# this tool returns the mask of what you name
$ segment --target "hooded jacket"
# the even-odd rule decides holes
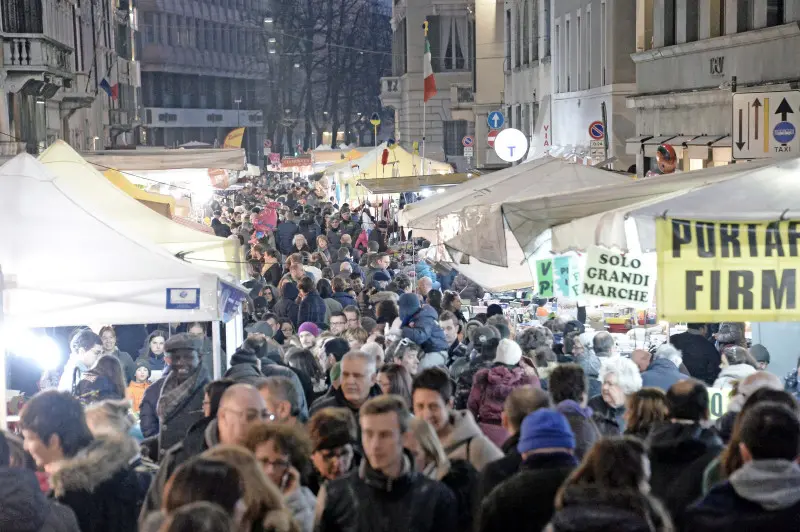
[[[648,368],[648,369],[641,374],[643,387],[656,387],[666,392],[675,383],[687,378],[687,376],[682,374],[677,366],[672,362],[665,358],[655,358]]]
[[[299,307],[295,301],[299,295],[299,292],[296,285],[291,282],[287,282],[282,286],[281,293],[281,299],[274,305],[273,312],[277,317],[291,320],[296,330],[299,325],[297,322],[298,316],[298,311]]]
[[[33,472],[22,468],[0,467],[0,474],[0,529],[4,532],[81,532],[74,512],[69,508],[46,497],[39,488],[38,480]]]
[[[699,530],[711,532],[732,532],[756,530],[763,530],[773,532],[795,532],[800,529],[800,464],[786,460],[754,460],[744,465],[732,474],[729,481],[714,486],[705,498],[687,510],[685,520],[687,530]]]
[[[721,389],[732,389],[734,382],[741,381],[747,377],[757,372],[755,368],[748,364],[736,364],[722,368],[717,378],[714,383],[713,387]]]
[[[446,353],[449,349],[449,345],[446,340],[444,333],[438,322],[438,315],[435,309],[428,305],[423,305],[420,309],[407,319],[403,323],[402,331],[403,337],[412,341],[421,347],[425,353],[440,352]]]
[[[602,436],[599,429],[592,418],[593,412],[591,408],[584,408],[576,402],[571,400],[564,400],[556,406],[556,410],[564,415],[569,423],[575,437],[576,444],[574,452],[576,456],[579,460],[583,458],[588,451]]]
[[[496,362],[491,368],[485,368],[480,370],[475,374],[472,387],[468,399],[468,408],[479,423],[486,423],[500,426],[501,417],[506,399],[514,389],[524,386],[534,385],[539,388],[538,378],[529,375],[519,366],[510,366]]]
[[[110,530],[122,532],[137,532],[137,518],[150,482],[149,475],[137,473],[133,465],[140,460],[138,445],[131,437],[123,436],[97,438],[73,457],[61,461],[58,469],[50,476],[50,483],[57,501],[71,508],[75,514],[82,532],[106,532]]]
[[[487,464],[503,457],[502,451],[484,435],[470,411],[453,411],[450,415],[450,421],[452,425],[452,429],[446,437],[440,439],[443,447],[449,459],[454,460],[458,459],[468,461],[478,471],[482,471]]]
[[[613,489],[594,485],[571,485],[564,488],[562,507],[556,511],[550,523],[553,532],[605,532],[609,531],[630,532],[667,532],[673,530],[669,515],[655,499],[638,491]]]
[[[705,428],[698,423],[682,422],[672,422],[653,428],[649,440],[649,455],[651,466],[651,477],[650,482],[652,494],[660,499],[669,511],[676,525],[682,524],[684,510],[702,495],[703,474],[708,464],[722,451],[723,445],[715,429]]]
[[[713,385],[720,371],[721,355],[714,345],[698,332],[690,330],[689,331],[671,336],[669,342],[683,353],[683,363],[689,372],[691,376],[704,382],[709,386]]]
[[[390,479],[369,466],[368,460],[363,460],[359,468],[343,477],[329,482],[318,497],[323,508],[317,530],[321,532],[457,532],[456,502],[453,493],[442,483],[426,478],[423,474],[413,471],[411,458],[404,456],[403,472],[398,478]]]
[[[349,306],[357,306],[357,302],[351,295],[345,292],[334,292],[331,298],[340,303],[343,308]]]

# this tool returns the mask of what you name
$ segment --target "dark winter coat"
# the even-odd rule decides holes
[[[509,437],[503,445],[501,450],[505,453],[503,457],[486,465],[481,473],[477,493],[478,501],[483,501],[492,491],[496,487],[516,473],[519,469],[522,460],[521,456],[517,450],[517,446],[520,436],[518,433]]]
[[[572,485],[565,488],[563,495],[562,507],[556,510],[551,522],[553,532],[662,532],[674,530],[668,525],[670,520],[669,516],[656,499],[638,491],[610,489],[606,487],[593,485]]]
[[[279,263],[274,263],[265,271],[263,276],[266,284],[276,287],[280,281],[283,275],[282,269]]]
[[[0,467],[0,529],[4,532],[81,532],[74,512],[68,507],[47,498],[40,488],[36,475],[31,471],[21,468]]]
[[[291,320],[296,330],[299,325],[297,322],[299,307],[295,301],[299,294],[297,287],[294,283],[288,282],[282,286],[281,299],[276,303],[273,309],[273,313],[279,318],[287,319]]]
[[[198,379],[192,391],[182,399],[179,406],[165,419],[160,421],[159,440],[159,457],[163,456],[171,447],[183,440],[189,428],[204,417],[203,412],[204,388],[211,380],[202,365],[197,368],[203,373]]]
[[[575,454],[579,460],[583,458],[588,451],[602,436],[599,429],[593,420],[592,416],[593,412],[590,408],[583,408],[576,402],[571,400],[567,400],[557,404],[556,409],[566,417],[574,434],[576,443]]]
[[[307,375],[301,371],[281,364],[267,357],[261,360],[261,374],[265,377],[279,376],[291,379],[298,393],[298,402],[300,410],[298,417],[302,423],[308,420],[309,414],[309,407],[313,399],[313,385]]]
[[[131,437],[97,438],[74,456],[63,460],[60,468],[51,475],[50,482],[55,500],[73,509],[82,532],[136,532],[138,515],[150,483],[149,475],[137,472],[134,465],[139,456],[138,444]]]
[[[655,358],[648,368],[648,369],[641,374],[643,387],[653,387],[658,388],[666,392],[675,383],[685,379],[688,377],[682,374],[677,366],[669,360],[664,358]]]
[[[706,497],[686,511],[684,529],[688,531],[719,532],[759,531],[780,532],[795,532],[800,529],[800,465],[786,460],[757,460],[747,464],[732,474],[729,480],[713,487]]]
[[[307,322],[314,323],[321,328],[325,326],[326,322],[327,306],[324,300],[315,290],[305,296],[299,304],[298,309],[297,322],[297,326]]]
[[[457,532],[457,507],[454,495],[444,484],[430,479],[412,469],[410,458],[405,457],[404,473],[398,478],[390,480],[370,467],[367,460],[363,460],[359,469],[339,479],[331,481],[326,485],[325,503],[316,532]]]
[[[508,366],[504,364],[495,363],[491,368],[485,368],[480,370],[475,374],[472,387],[468,399],[468,407],[479,423],[500,425],[501,417],[506,399],[514,389],[524,386],[530,386],[539,387],[538,378],[527,373],[520,366]]]
[[[415,314],[403,321],[402,332],[403,337],[408,339],[420,346],[425,353],[440,352],[447,352],[450,347],[438,322],[438,315],[435,309],[428,305],[423,305]]]
[[[467,409],[469,396],[471,391],[475,374],[480,370],[484,368],[490,368],[493,363],[493,358],[485,358],[478,356],[470,361],[468,367],[461,372],[457,380],[454,398],[455,410],[463,410]]]
[[[327,231],[326,235],[327,241],[328,239],[329,248],[333,250],[338,252],[338,250],[341,246],[341,235],[343,234],[341,230],[341,226],[337,227],[339,228],[334,229],[332,228]]]
[[[239,363],[241,364],[232,365],[224,375],[224,378],[231,379],[238,383],[242,383],[246,384],[255,385],[259,380],[265,378],[256,366],[246,363]]]
[[[159,420],[156,411],[157,403],[166,377],[161,377],[145,390],[140,406],[140,427],[145,438],[149,438],[155,436],[159,433]]]
[[[298,226],[299,231],[305,238],[307,243],[312,246],[316,249],[316,239],[321,233],[321,228],[312,220],[301,219],[301,220]]]
[[[652,494],[663,502],[670,513],[676,525],[681,525],[683,518],[683,514],[687,507],[702,496],[703,475],[707,466],[722,451],[723,445],[715,429],[704,428],[698,424],[687,424],[675,422],[653,428],[649,440],[649,455],[651,466],[651,477],[650,482]]]
[[[284,255],[291,255],[293,248],[293,243],[292,243],[294,236],[300,232],[297,224],[292,221],[284,221],[279,223],[275,231],[276,244],[280,252]]]
[[[342,305],[343,308],[349,306],[357,306],[356,300],[349,293],[343,292],[334,292],[331,299],[333,299]]]
[[[579,463],[573,455],[565,453],[551,453],[531,456],[522,462],[519,472],[495,488],[482,503],[476,529],[479,532],[490,532],[519,530],[521,525],[525,530],[540,531],[547,525],[554,513],[554,500],[557,492],[564,481]]]
[[[458,273],[452,283],[451,289],[456,292],[459,293],[462,300],[469,300],[472,304],[476,304],[476,301],[482,299],[485,292],[480,286],[470,280],[465,276]]]
[[[706,383],[707,385],[712,386],[720,371],[721,355],[714,345],[699,333],[689,331],[670,336],[670,343],[682,352],[684,364],[691,376]]]
[[[601,394],[589,399],[588,406],[593,412],[593,420],[603,436],[619,436],[624,432],[625,424],[623,418],[625,407],[612,408],[604,401]]]
[[[151,372],[156,371],[163,371],[165,368],[165,355],[163,354],[159,356],[154,355],[150,350],[145,354],[141,354],[135,361],[135,366],[143,365],[147,366]]]

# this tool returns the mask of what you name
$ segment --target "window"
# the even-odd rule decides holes
[[[524,124],[522,116],[522,105],[516,105],[515,108],[515,127],[525,132],[523,125]]]
[[[516,14],[515,29],[515,47],[514,45],[515,55],[514,64],[517,68],[521,66],[522,43],[522,30],[521,26],[522,18],[522,8],[520,7],[515,10]]]
[[[551,55],[551,22],[550,18],[551,8],[551,0],[544,0],[543,9],[543,16],[545,28],[545,33],[543,42],[544,48],[544,57],[547,57]],[[558,42],[557,37],[556,38],[556,42]]]
[[[531,34],[531,43],[532,49],[531,54],[531,58],[534,62],[539,59],[539,26],[538,5],[532,1],[533,5],[532,9]]]
[[[754,0],[737,0],[737,32],[744,32],[754,28]]]
[[[505,31],[506,36],[505,41],[506,45],[505,56],[505,70],[510,70],[511,66],[512,34],[512,16],[510,10],[506,10]]]
[[[444,145],[445,155],[454,156],[463,156],[463,149],[462,140],[468,133],[468,122],[465,120],[450,120],[448,121],[444,121]]]
[[[446,71],[460,71],[472,69],[471,52],[472,48],[469,19],[465,16],[434,16],[428,17],[429,27],[429,38],[431,49],[433,68],[435,72]]]
[[[393,76],[403,76],[407,71],[407,62],[408,58],[407,49],[407,19],[404,18],[398,25],[393,35],[393,40],[392,49],[393,53],[392,58],[392,72]]]
[[[177,30],[175,16],[171,15],[167,15],[167,44],[170,46],[177,46]]]
[[[769,27],[785,24],[785,0],[767,0],[767,26]]]
[[[152,12],[144,13],[143,19],[144,25],[144,35],[145,43],[151,44],[156,42],[155,30],[154,21],[154,16]]]
[[[532,135],[530,111],[531,104],[527,103],[523,105],[522,118],[522,130],[529,139]]]
[[[531,46],[530,39],[530,0],[525,0],[523,5],[522,20],[522,60],[525,65],[529,64],[530,60],[530,50]]]
[[[560,72],[561,56],[558,52],[552,62],[552,69],[555,74],[556,78],[556,93],[561,91],[560,83],[561,77]],[[560,42],[560,25],[556,22],[555,29],[555,35],[556,49],[559,50]]]

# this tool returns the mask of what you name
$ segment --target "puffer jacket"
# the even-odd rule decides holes
[[[524,386],[532,385],[539,388],[538,378],[527,374],[524,369],[518,366],[510,366],[496,362],[492,367],[479,370],[475,375],[468,399],[468,407],[479,423],[486,423],[500,426],[501,417],[506,399],[514,389]]]
[[[2,503],[0,507],[0,529],[4,532],[80,532],[76,516],[71,509],[59,503],[49,500],[40,489],[36,475],[28,469],[0,467],[0,499]]]
[[[749,376],[757,372],[756,369],[748,364],[736,364],[722,368],[715,382],[713,387],[724,390],[733,388],[734,382],[740,382]]]
[[[425,353],[440,352],[447,352],[449,347],[443,331],[438,322],[438,315],[435,309],[428,305],[423,305],[419,310],[403,322],[402,331],[403,337],[408,339],[420,346]]]
[[[303,323],[309,322],[314,323],[321,328],[325,326],[326,322],[327,307],[324,301],[317,291],[312,291],[303,298],[298,307],[298,313],[295,319],[298,327]]]

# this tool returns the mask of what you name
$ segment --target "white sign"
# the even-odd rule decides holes
[[[516,129],[505,129],[498,134],[495,140],[494,150],[500,159],[507,162],[515,162],[524,158],[528,149],[528,139],[524,133]]]
[[[783,92],[733,93],[732,150],[734,159],[746,159],[769,158],[784,154],[797,155],[800,151],[800,140],[797,129],[800,118],[800,91],[781,91]]]
[[[474,153],[474,148],[470,146],[471,147],[464,147],[464,156],[468,158],[469,158],[473,157]]]
[[[654,262],[646,257],[631,255],[597,246],[592,246],[588,250],[584,272],[582,298],[588,301],[615,302],[628,304],[635,308],[644,308],[649,306],[654,290],[656,271]]]
[[[592,140],[590,148],[590,157],[593,159],[605,159],[605,144],[603,140]]]

